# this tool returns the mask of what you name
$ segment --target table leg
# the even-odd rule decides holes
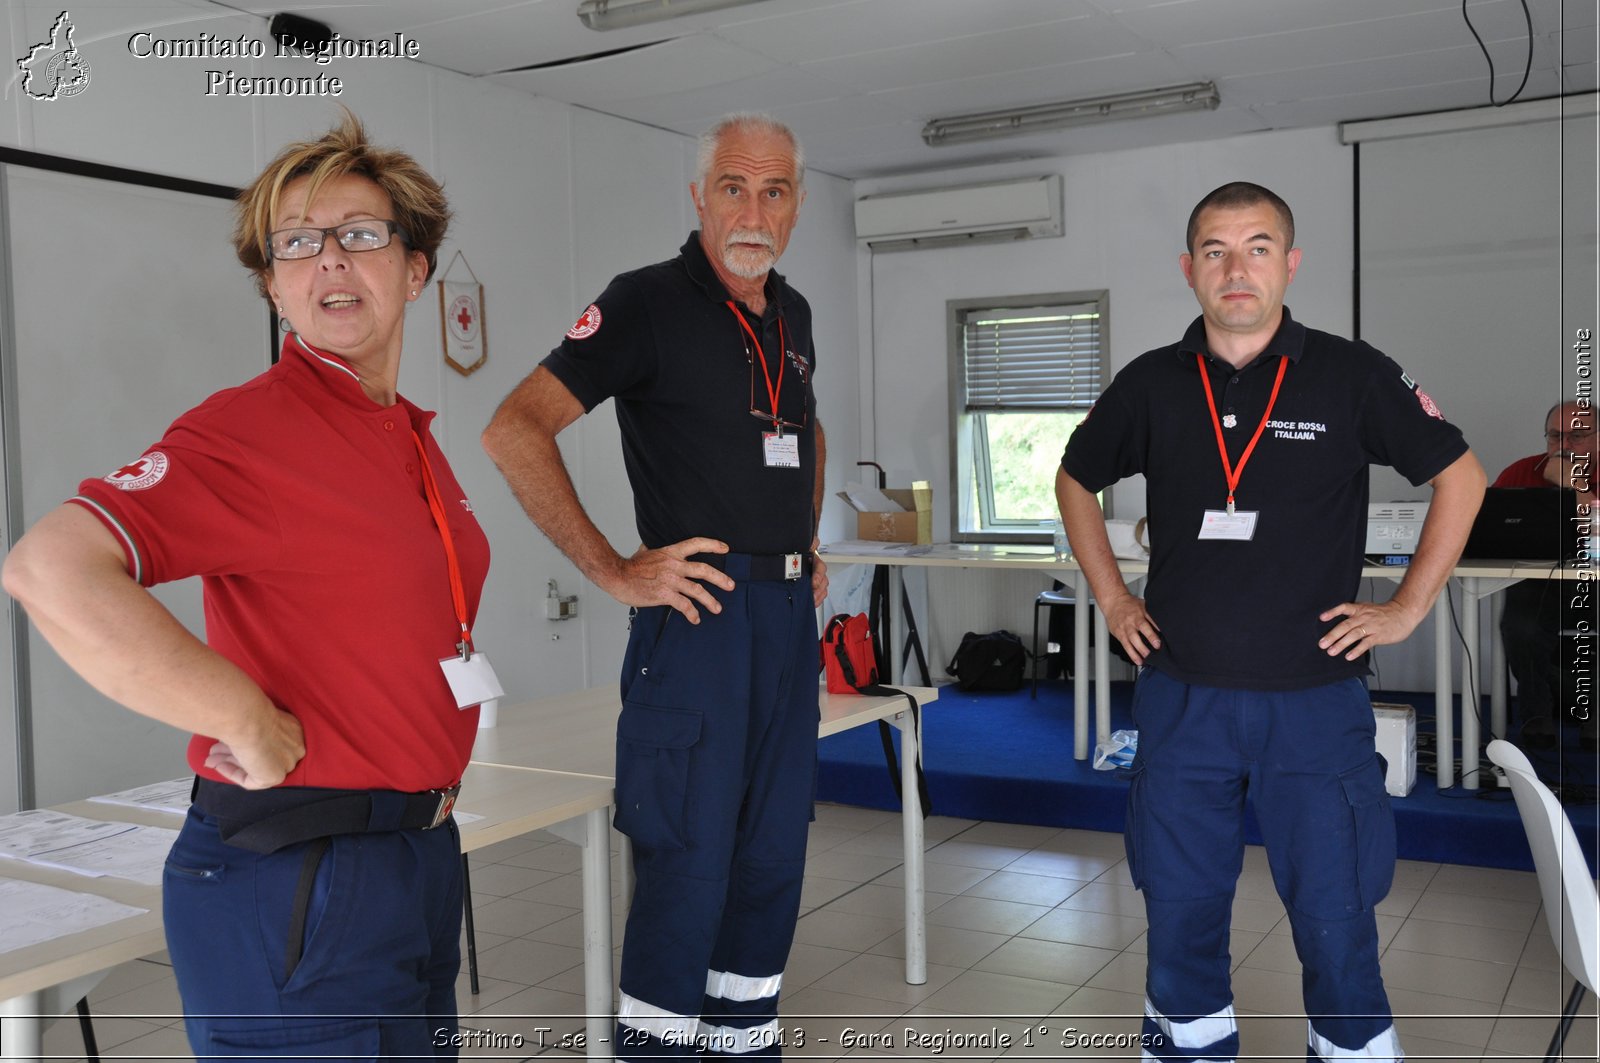
[[[1110,741],[1110,658],[1108,626],[1105,616],[1097,602],[1094,611],[1094,625],[1095,647],[1094,651],[1095,719],[1095,743]]]
[[[916,772],[921,741],[917,717],[904,711],[894,721],[901,731],[901,757],[902,823],[904,866],[906,967],[905,979],[908,985],[921,985],[927,982],[924,877],[924,823]]]
[[[1454,729],[1451,678],[1451,622],[1449,606],[1450,589],[1448,583],[1437,600],[1434,609],[1435,630],[1436,782],[1441,789],[1453,785]]]
[[[890,641],[899,645],[884,645],[884,651],[889,657],[888,662],[880,662],[880,667],[887,672],[891,684],[904,682],[901,647],[904,643],[908,629],[902,603],[905,599],[903,588],[903,567],[891,564],[888,568],[888,582],[890,629]]]
[[[1463,577],[1462,582],[1462,602],[1461,621],[1463,642],[1468,652],[1463,653],[1462,674],[1462,709],[1460,726],[1462,757],[1461,785],[1465,790],[1476,790],[1480,787],[1479,764],[1479,740],[1481,703],[1478,661],[1479,641],[1479,586],[1477,577]]]
[[[636,884],[631,839],[624,835],[620,839],[618,864],[621,881],[621,891],[624,913],[630,910]]]
[[[1507,665],[1504,645],[1500,632],[1505,605],[1505,596],[1497,593],[1490,595],[1490,627],[1485,639],[1489,643],[1491,726],[1493,737],[1507,738]]]
[[[31,992],[0,1002],[0,1058],[8,1060],[38,1059],[43,1057],[42,1041],[44,1022],[41,1016],[44,1002],[42,992]]]
[[[609,829],[610,807],[586,812],[582,868],[587,1059],[612,1060],[611,1039],[613,1034],[612,953],[612,927]]]
[[[1074,736],[1073,757],[1077,760],[1087,760],[1090,753],[1090,744],[1088,740],[1090,659],[1089,654],[1089,625],[1091,616],[1097,615],[1097,611],[1090,603],[1090,595],[1087,577],[1080,568],[1074,574],[1073,675]]]

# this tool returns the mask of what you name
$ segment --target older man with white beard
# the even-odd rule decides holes
[[[633,840],[637,881],[624,942],[616,1049],[620,1059],[734,1054],[744,1059],[778,1059],[784,1039],[775,1014],[797,916],[816,761],[818,640],[814,611],[828,584],[814,539],[823,490],[824,442],[810,383],[815,364],[809,304],[774,271],[804,200],[802,149],[791,130],[763,115],[732,115],[702,136],[691,196],[701,225],[673,259],[620,275],[579,317],[562,343],[504,400],[483,441],[530,517],[594,584],[632,608],[617,740],[616,827]],[[641,546],[628,557],[614,549],[584,512],[557,449],[556,434],[607,398],[615,402]]]

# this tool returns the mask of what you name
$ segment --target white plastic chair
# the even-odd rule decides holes
[[[1593,993],[1600,982],[1600,895],[1571,823],[1553,793],[1536,776],[1525,754],[1510,742],[1495,739],[1486,749],[1489,759],[1505,771],[1532,851],[1547,923],[1565,967],[1576,980],[1546,1055],[1547,1063],[1560,1060],[1566,1037],[1586,989]]]

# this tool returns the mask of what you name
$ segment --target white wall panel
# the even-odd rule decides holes
[[[11,256],[14,272],[21,453],[6,456],[22,468],[24,518],[28,526],[74,493],[80,480],[106,473],[142,454],[174,418],[219,389],[240,383],[268,368],[265,306],[226,248],[231,206],[227,201],[9,166]],[[34,631],[30,644],[37,797],[47,805],[184,773],[185,735],[110,703],[72,673]],[[198,580],[187,580],[157,589],[156,594],[191,631],[204,634]],[[150,281],[151,253],[161,255],[160,280]]]
[[[580,587],[576,570],[530,522],[479,445],[480,433],[505,395],[535,366],[575,318],[570,252],[570,108],[546,100],[531,99],[464,78],[440,74],[437,83],[438,175],[456,211],[450,237],[440,254],[439,269],[445,271],[458,248],[484,286],[488,362],[467,378],[443,365],[437,321],[437,285],[430,283],[427,299],[433,324],[427,331],[408,329],[406,359],[441,377],[444,417],[439,439],[491,539],[493,559],[476,629],[480,644],[495,663],[510,702],[584,687],[582,621],[551,622],[543,616],[547,579],[555,578],[567,595],[584,590],[582,610],[595,605],[595,591]],[[452,276],[466,278],[466,270],[458,263]]]
[[[41,152],[218,183],[237,184],[251,177],[251,147],[254,141],[254,101],[206,96],[206,69],[231,67],[244,74],[251,60],[138,58],[129,52],[128,38],[143,30],[160,37],[193,37],[202,32],[231,37],[246,36],[266,38],[265,21],[251,16],[229,14],[217,6],[173,0],[128,4],[103,2],[71,6],[75,43],[90,67],[90,85],[78,96],[50,101],[20,101],[32,134],[20,146]],[[63,8],[52,0],[12,1],[23,10],[23,39],[17,52],[49,38],[51,27]]]
[[[618,273],[674,257],[695,223],[687,187],[693,172],[693,143],[683,137],[587,111],[572,112],[572,274],[576,282],[567,320],[538,340],[542,351],[558,345],[563,332]],[[563,451],[590,517],[620,553],[628,556],[640,544],[625,471],[614,405],[609,399],[585,416],[562,436]],[[627,635],[627,609],[585,582],[584,606],[579,619],[584,629],[587,683],[612,683],[618,676]]]
[[[790,244],[778,268],[811,304],[818,366],[813,382],[819,418],[825,426],[828,451],[825,479],[827,490],[821,521],[821,538],[827,542],[854,535],[854,520],[833,493],[856,476],[856,461],[867,457],[860,444],[859,369],[863,356],[859,351],[857,282],[855,271],[842,264],[855,263],[856,251],[853,235],[853,183],[812,171],[806,176],[807,196]]]

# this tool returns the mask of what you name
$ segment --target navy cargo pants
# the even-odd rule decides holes
[[[370,1059],[427,1056],[456,1058],[460,1044],[454,987],[458,971],[462,899],[459,835],[453,819],[434,829],[346,835],[291,845],[273,854],[260,854],[221,842],[216,820],[192,808],[166,861],[163,888],[165,934],[184,1007],[188,1039],[196,1056]]]
[[[1133,880],[1144,896],[1149,924],[1144,1057],[1165,1060],[1234,1060],[1240,1049],[1230,986],[1229,926],[1235,886],[1242,867],[1244,801],[1249,794],[1261,829],[1276,890],[1285,905],[1302,971],[1302,990],[1308,1021],[1307,1060],[1397,1060],[1403,1058],[1380,975],[1375,906],[1388,892],[1396,859],[1394,824],[1374,739],[1375,721],[1364,683],[1355,678],[1305,690],[1268,692],[1187,685],[1146,666],[1135,687],[1134,714],[1140,737],[1130,794],[1126,841]]]
[[[621,971],[616,1053],[619,1060],[735,1055],[744,1060],[780,1058],[782,1039],[775,1012],[796,921],[816,781],[819,649],[809,579],[761,582],[743,579],[730,554],[731,593],[713,589],[724,610],[714,615],[702,608],[698,626],[667,606],[639,609],[633,622],[622,677],[623,707],[618,721],[615,825],[632,840],[637,883],[626,927]]]

